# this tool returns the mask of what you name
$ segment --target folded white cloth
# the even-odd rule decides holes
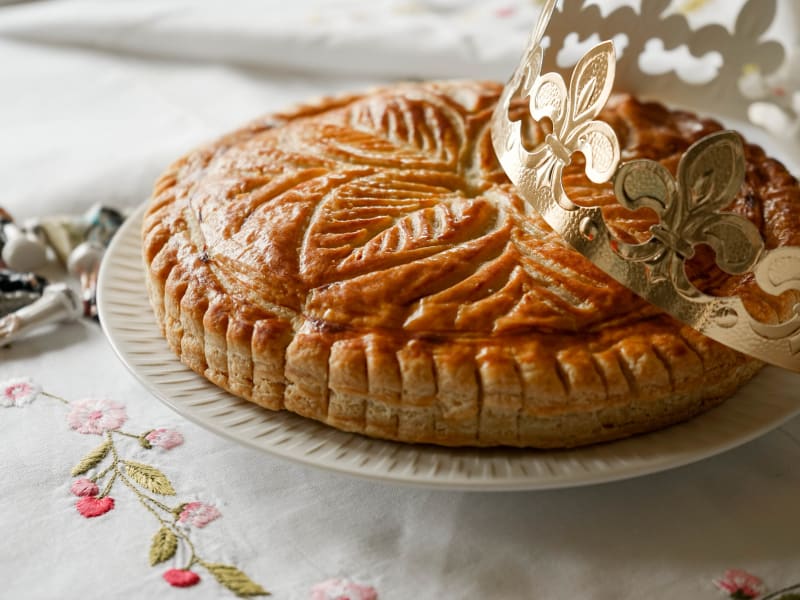
[[[276,0],[236,0],[220,3],[179,0],[143,0],[139,2],[112,2],[97,0],[30,6],[4,18],[1,30],[17,39],[155,57],[308,72],[368,76],[382,78],[505,77],[517,59],[537,11],[534,3],[493,0],[481,3],[401,0],[380,0],[369,2],[317,0],[293,3]]]
[[[145,198],[159,170],[190,147],[256,116],[317,95],[365,87],[396,78],[507,77],[517,60],[536,10],[526,3],[400,2],[296,2],[237,0],[226,3],[148,0],[129,2],[96,0],[22,4],[8,7],[0,15],[0,81],[4,81],[0,114],[0,164],[13,167],[15,177],[5,178],[5,197],[14,198],[21,216],[76,209],[101,201],[134,205]]]

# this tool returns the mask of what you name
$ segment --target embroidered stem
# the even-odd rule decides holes
[[[70,471],[73,477],[83,476],[72,483],[69,492],[79,497],[75,505],[78,513],[87,518],[99,517],[114,509],[115,499],[109,495],[118,479],[133,492],[139,502],[162,526],[152,539],[149,562],[154,565],[173,559],[181,541],[188,557],[182,569],[168,569],[162,576],[165,581],[174,587],[188,587],[200,583],[200,577],[189,569],[198,564],[210,573],[217,582],[239,597],[248,597],[270,594],[234,565],[210,562],[199,556],[187,530],[181,526],[184,520],[196,527],[203,527],[221,515],[214,507],[200,502],[180,503],[172,508],[141,490],[146,490],[161,496],[175,496],[176,492],[167,476],[154,466],[135,461],[122,459],[114,442],[114,434],[137,440],[143,448],[150,449],[154,447],[169,450],[183,443],[183,436],[177,431],[163,428],[149,429],[139,435],[119,430],[127,418],[124,405],[107,399],[86,398],[72,402],[44,390],[30,379],[0,382],[0,387],[5,386],[4,406],[22,406],[29,403],[39,395],[55,400],[68,408],[67,423],[77,433],[102,436],[103,442],[88,452]],[[109,464],[87,479],[89,471],[100,468],[110,455],[111,459]],[[105,481],[102,491],[98,494],[98,485]]]
[[[189,559],[183,569],[187,570],[197,563],[202,563],[196,552],[195,546],[187,535],[176,526],[174,521],[171,523],[162,518],[154,508],[148,503],[152,503],[167,512],[172,513],[170,509],[156,500],[140,492],[133,483],[125,476],[121,474],[120,478],[134,493],[144,508],[148,510],[159,522],[164,527],[169,529],[188,546],[190,554]]]
[[[800,599],[800,584],[796,584],[781,589],[771,593],[767,596],[762,599],[764,600],[796,600]]]
[[[195,547],[188,536],[182,531],[177,527],[173,526],[173,530],[176,534],[181,539],[185,542],[188,547],[190,551],[190,556],[186,565],[182,568],[185,570],[189,570],[194,564],[199,563],[203,564],[203,561],[197,556]]]
[[[119,461],[119,456],[116,448],[113,442],[112,435],[112,431],[107,431],[105,434],[106,439],[110,445],[110,450],[112,454],[113,458],[113,466],[117,465]]]
[[[196,549],[187,535],[177,527],[175,526],[175,522],[178,518],[174,510],[157,500],[141,492],[137,486],[123,473],[119,467],[119,463],[125,461],[120,461],[118,453],[112,441],[111,449],[114,459],[112,465],[114,469],[114,477],[119,476],[120,480],[134,493],[141,505],[156,518],[163,527],[167,527],[181,539],[185,542],[190,552],[190,557],[184,569],[187,570],[200,560],[196,553]],[[171,523],[162,518],[151,504],[151,503],[167,513],[173,515],[173,520]],[[106,434],[111,441],[111,431]],[[139,436],[130,436],[138,439]]]
[[[99,494],[98,498],[103,498],[109,494],[118,474],[118,470],[115,468],[113,473],[100,495]]]
[[[141,495],[139,495],[139,500],[142,505],[158,520],[160,524],[166,527],[169,527],[169,523],[162,518],[154,508],[147,503],[147,499]],[[132,489],[134,489],[131,482],[126,479],[122,480]]]
[[[120,474],[121,478],[126,484],[136,495],[140,501],[148,501],[155,505],[162,510],[168,513],[172,513],[173,509],[153,498],[141,492],[129,478],[123,474],[118,468],[117,470]]]
[[[142,496],[157,506],[161,509],[168,513],[172,513],[172,509],[155,499],[146,495],[142,494]]]
[[[177,517],[175,517],[172,523],[169,523],[156,513],[154,509],[147,504],[148,501],[153,503],[167,512],[174,514],[170,509],[154,499],[144,494],[138,493],[138,490],[132,488],[137,494],[141,503],[155,516],[163,526],[168,528],[180,539],[184,541],[188,548],[190,553],[189,559],[183,569],[188,570],[195,564],[201,561],[196,552],[196,548],[186,533],[176,526],[176,521]]]
[[[161,518],[144,500],[149,500],[161,508],[170,512],[169,508],[154,499],[149,497],[142,493],[130,479],[123,473],[119,467],[119,463],[125,461],[120,461],[116,448],[112,442],[111,451],[114,457],[114,460],[112,465],[115,471],[115,475],[118,475],[120,479],[136,496],[143,505],[156,516],[162,524],[167,524]],[[111,439],[111,434],[108,432],[109,439]]]
[[[174,510],[155,499],[141,492],[138,488],[119,468],[119,458],[115,449],[112,445],[112,452],[114,455],[114,461],[115,477],[119,475],[120,480],[134,493],[142,506],[155,517],[162,526],[171,530],[179,539],[183,540],[189,549],[190,555],[184,570],[190,569],[195,563],[203,563],[196,552],[196,548],[188,536],[175,525],[177,517]],[[172,523],[166,521],[156,510],[151,503],[162,510],[174,516]]]
[[[90,478],[92,482],[97,482],[107,475],[111,470],[115,468],[116,465],[113,461],[110,465],[97,474]]]
[[[49,398],[54,399],[66,405],[69,405],[69,402],[63,398],[45,391],[41,391],[40,393],[41,395]]]
[[[120,479],[136,496],[144,508],[150,512],[163,526],[168,527],[171,525],[161,517],[156,510],[147,503],[147,500],[152,500],[141,493],[131,481],[117,468],[116,471],[119,475]]]

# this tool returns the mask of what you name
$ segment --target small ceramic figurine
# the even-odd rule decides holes
[[[61,263],[66,266],[70,252],[85,239],[87,226],[82,219],[70,216],[49,216],[28,220],[25,224],[28,231],[40,232]]]
[[[124,220],[123,214],[113,208],[95,204],[83,215],[79,217],[65,215],[57,216],[50,216],[26,221],[26,229],[32,232],[40,232],[63,265],[68,266],[69,257],[73,250],[83,242],[89,240],[97,242],[106,247]]]
[[[95,205],[83,216],[84,222],[88,223],[88,229],[84,237],[89,241],[96,242],[105,247],[109,244],[111,239],[124,221],[124,217],[122,213],[113,208],[99,205]]]
[[[29,222],[27,227],[31,231],[38,231],[42,233],[58,258],[71,274],[79,278],[81,286],[81,293],[85,316],[96,318],[96,286],[99,267],[105,249],[116,232],[124,221],[124,215],[113,208],[95,204],[82,217],[60,216],[48,217]]]
[[[124,221],[124,216],[118,211],[112,208],[99,205],[95,205],[84,215],[83,219],[87,226],[85,234],[85,241],[74,248],[70,254],[67,262],[67,266],[70,273],[79,278],[81,285],[84,315],[93,318],[97,318],[96,298],[97,279],[102,258],[106,248],[114,235]]]
[[[46,263],[47,257],[46,245],[35,235],[29,234],[18,227],[9,213],[0,208],[0,255],[4,263],[13,270],[23,272],[30,271],[40,268]]]
[[[0,269],[0,317],[32,303],[41,296],[47,284],[47,280],[32,273],[21,273],[6,269]]]
[[[78,278],[80,282],[84,316],[97,318],[96,297],[97,278],[101,261],[106,247],[95,241],[86,241],[79,245],[70,253],[67,266],[70,273]]]
[[[49,324],[73,321],[79,318],[82,313],[81,303],[76,294],[65,284],[51,284],[45,288],[41,297],[31,304],[0,318],[0,345],[4,345],[24,336],[33,330]]]

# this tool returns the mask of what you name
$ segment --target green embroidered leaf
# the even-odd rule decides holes
[[[176,493],[172,485],[166,476],[160,471],[152,466],[132,461],[125,461],[125,468],[128,475],[137,483],[152,492],[163,495],[175,495]]]
[[[87,454],[71,471],[71,476],[77,476],[85,473],[100,463],[108,453],[111,447],[111,441],[107,440]]]
[[[149,554],[150,565],[153,566],[169,559],[174,555],[177,549],[178,541],[177,537],[168,527],[163,527],[154,535]]]
[[[221,584],[240,597],[267,595],[271,594],[249,578],[245,573],[233,566],[216,563],[205,563],[201,563],[217,580]]]

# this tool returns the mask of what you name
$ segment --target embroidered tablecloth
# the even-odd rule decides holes
[[[578,598],[604,599],[762,597],[800,583],[800,418],[725,455],[672,471],[617,483],[556,491],[523,493],[474,493],[429,491],[357,480],[285,462],[218,437],[182,419],[151,396],[117,360],[96,323],[83,321],[0,348],[0,539],[0,598],[220,598],[271,593],[277,599]],[[207,3],[173,0],[75,0],[2,6],[0,14],[0,204],[19,219],[38,215],[82,212],[95,202],[131,209],[142,202],[159,172],[181,153],[258,115],[315,95],[359,88],[398,78],[467,77],[505,78],[514,66],[537,10],[536,2],[431,0],[358,3],[344,0],[294,3],[254,0]],[[733,3],[696,1],[675,3],[699,19]]]

